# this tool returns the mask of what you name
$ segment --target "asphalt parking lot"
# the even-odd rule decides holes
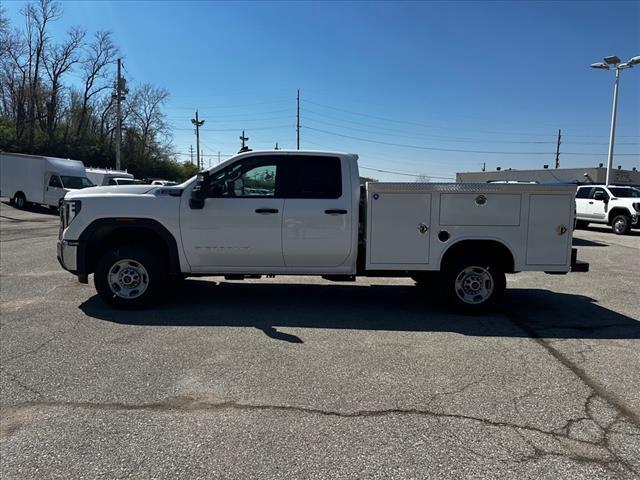
[[[504,305],[496,314],[480,317],[457,316],[405,279],[364,279],[352,284],[338,284],[312,278],[281,277],[232,283],[215,278],[187,280],[163,308],[131,312],[113,311],[99,301],[92,284],[82,285],[59,267],[54,254],[59,218],[45,210],[21,211],[0,203],[0,474],[3,479],[50,478],[319,478],[494,478],[515,479],[640,478],[640,232],[620,238],[601,227],[575,233],[580,258],[591,262],[590,273],[555,276],[535,273],[510,276]]]

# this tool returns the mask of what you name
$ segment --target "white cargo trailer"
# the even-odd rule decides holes
[[[92,182],[87,178],[84,165],[81,161],[51,157],[0,152],[0,194],[9,198],[11,202],[21,209],[31,203],[57,207],[67,192],[92,186]]]

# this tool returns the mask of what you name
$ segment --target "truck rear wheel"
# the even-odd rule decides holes
[[[482,259],[469,257],[457,259],[444,269],[444,283],[445,293],[456,309],[469,313],[477,313],[485,311],[492,307],[502,298],[506,285],[506,279],[504,271],[500,268],[499,263],[489,259]]]
[[[21,192],[17,192],[14,196],[13,198],[13,202],[16,207],[20,209],[25,209],[27,204],[25,195]]]
[[[612,226],[612,230],[615,234],[622,235],[628,234],[630,230],[631,226],[631,218],[627,215],[621,214],[615,216],[612,221],[611,226]]]
[[[94,276],[95,288],[102,299],[111,306],[118,308],[137,308],[150,305],[159,300],[166,288],[168,277],[166,264],[157,255],[142,247],[134,245],[123,245],[108,250],[102,257],[97,264]]]

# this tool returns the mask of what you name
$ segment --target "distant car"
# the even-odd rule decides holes
[[[177,185],[178,183],[173,181],[163,180],[153,180],[150,185],[169,186]]]
[[[133,178],[110,178],[108,182],[108,185],[130,185],[145,184],[143,181]]]
[[[584,185],[578,187],[576,195],[576,228],[586,228],[589,223],[598,223],[610,225],[613,232],[620,235],[629,233],[631,228],[640,228],[640,189],[629,186]]]

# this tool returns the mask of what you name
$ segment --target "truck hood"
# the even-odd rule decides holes
[[[112,195],[125,194],[129,195],[134,194],[146,194],[158,188],[158,186],[146,185],[124,185],[120,186],[100,186],[92,187],[76,190],[72,190],[67,194],[65,198],[70,199],[75,198],[79,198],[87,196],[108,195]]]

